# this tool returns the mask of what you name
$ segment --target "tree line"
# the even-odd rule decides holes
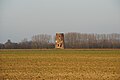
[[[65,47],[68,48],[120,48],[120,34],[115,33],[111,34],[92,34],[78,33],[74,32],[72,33],[66,33],[65,36]]]
[[[86,48],[90,49],[88,48],[120,48],[120,34],[115,33],[109,34],[88,34],[84,33],[68,32],[70,33],[65,33],[64,36],[64,40],[65,48],[71,48],[75,49]],[[40,35],[36,35],[32,36],[31,40],[29,42],[26,38],[21,41],[22,42],[16,43],[10,41],[12,40],[9,40],[5,43],[4,44],[0,43],[0,49],[51,49],[55,48],[55,35],[53,38],[51,35],[45,34],[38,34]]]
[[[0,45],[0,49],[47,49],[54,48],[54,43],[52,41],[52,36],[51,35],[43,34],[38,34],[40,35],[36,35],[32,36],[31,40],[29,41],[28,42],[27,38],[24,38],[21,42],[17,43],[11,42],[11,40],[9,40],[4,44],[1,43]]]

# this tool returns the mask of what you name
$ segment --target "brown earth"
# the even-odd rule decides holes
[[[95,50],[96,54],[81,54],[83,53],[77,54],[78,53],[73,54],[65,53],[66,54],[61,53],[57,54],[58,53],[47,54],[49,53],[44,54],[32,53],[31,54],[29,50],[29,53],[24,54],[6,53],[1,53],[6,51],[2,51],[0,54],[0,80],[120,80],[120,54],[112,53],[114,54],[97,54],[97,53]]]

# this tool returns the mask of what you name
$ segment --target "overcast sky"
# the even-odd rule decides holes
[[[3,43],[7,41],[7,39],[11,39],[11,41],[16,42],[18,42],[25,38],[28,38],[30,41],[30,39],[33,35],[40,34],[46,34],[55,35],[56,32],[64,32],[64,33],[68,32],[72,32],[91,33],[120,33],[120,0],[0,0],[0,44],[1,42]]]

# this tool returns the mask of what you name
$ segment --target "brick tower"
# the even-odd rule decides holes
[[[56,33],[56,39],[55,44],[55,48],[62,49],[64,49],[64,34],[62,33]]]

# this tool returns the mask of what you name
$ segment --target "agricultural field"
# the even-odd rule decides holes
[[[72,50],[68,49],[60,50],[53,49],[49,50],[45,49],[47,50],[32,49],[34,50],[0,50],[0,80],[120,80],[120,51],[119,49],[115,50],[110,50],[112,49],[106,50],[88,50],[80,49]]]

